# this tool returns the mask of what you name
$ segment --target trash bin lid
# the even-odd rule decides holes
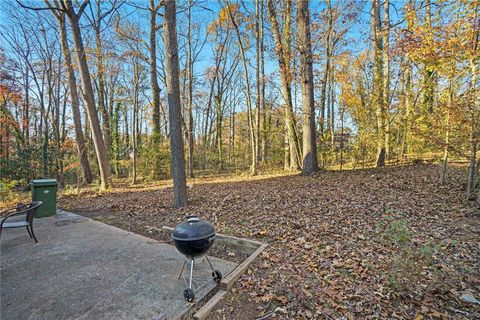
[[[31,180],[30,184],[33,186],[57,186],[58,184],[57,180],[55,179],[38,179],[34,180]]]

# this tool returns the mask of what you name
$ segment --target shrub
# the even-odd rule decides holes
[[[387,210],[387,213],[392,214],[385,219],[386,221],[379,224],[383,238],[391,244],[394,250],[393,257],[387,275],[388,281],[391,288],[395,291],[400,293],[414,290],[415,286],[423,279],[429,276],[434,277],[442,277],[443,271],[437,268],[437,257],[444,254],[446,249],[455,245],[457,241],[453,240],[430,241],[422,244],[416,243],[412,240],[408,222],[403,216],[402,211]]]

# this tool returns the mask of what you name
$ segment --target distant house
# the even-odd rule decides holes
[[[345,132],[343,133],[335,133],[334,138],[334,142],[335,150],[337,151],[344,150],[349,148],[351,142],[352,136],[350,132]]]

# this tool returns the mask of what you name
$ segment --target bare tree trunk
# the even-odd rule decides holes
[[[215,144],[217,148],[218,152],[219,160],[219,167],[220,171],[223,170],[223,160],[224,162],[223,155],[223,122],[222,105],[221,107],[222,101],[222,90],[220,86],[219,82],[216,82],[219,84],[217,88],[217,95],[215,96],[216,114],[216,127]]]
[[[237,23],[230,9],[230,6],[228,6],[228,13],[231,21],[235,29],[241,52],[243,65],[246,90],[247,104],[247,113],[249,126],[250,130],[251,158],[251,175],[257,175],[257,152],[255,146],[255,135],[253,122],[252,107],[251,97],[250,90],[250,84],[248,75],[247,62],[245,51],[241,37],[239,28]]]
[[[477,112],[476,103],[476,62],[474,58],[470,58],[470,63],[471,71],[472,75],[470,93],[471,117],[470,147],[470,160],[468,176],[467,187],[467,197],[471,197],[475,191],[476,182],[477,164],[476,154],[477,152],[478,138],[476,118],[477,117],[476,110]]]
[[[291,163],[291,168],[295,170],[301,170],[301,153],[296,129],[295,118],[292,105],[291,80],[291,76],[289,68],[289,48],[284,48],[278,22],[273,0],[267,0],[267,9],[272,28],[272,32],[274,36],[276,45],[275,46],[277,56],[280,69],[280,73],[282,92],[285,102],[285,119],[288,135],[288,141],[292,147],[291,149],[294,153],[292,157],[293,163]],[[291,5],[291,0],[287,0],[287,6]],[[290,17],[287,13],[287,19]],[[285,24],[289,24],[286,21]]]
[[[410,152],[411,142],[411,127],[413,110],[412,107],[413,100],[412,87],[412,63],[408,55],[405,56],[404,77],[404,105],[405,113],[403,121],[404,130],[404,134],[402,136],[402,141],[398,155],[399,161],[403,160],[404,154],[407,158]],[[407,31],[410,31],[413,27],[413,19],[408,17],[407,22]],[[407,10],[409,11],[413,8],[413,4],[410,0],[407,6]],[[408,14],[406,15],[409,17],[412,15]]]
[[[256,129],[255,142],[255,146],[257,161],[261,161],[260,136],[261,136],[260,131],[261,112],[262,94],[262,88],[260,76],[261,63],[260,60],[260,47],[261,39],[263,36],[262,32],[264,31],[260,29],[260,14],[261,9],[260,4],[261,0],[256,0],[256,8],[255,17],[256,22],[255,26],[256,40],[256,52],[255,56],[256,62],[256,104],[255,121]]]
[[[344,142],[344,109],[341,105],[340,107],[340,115],[341,127],[341,131],[340,150],[340,170],[344,169],[343,168],[343,160]]]
[[[448,160],[449,152],[449,120],[450,114],[448,110],[446,118],[447,126],[447,128],[445,132],[445,139],[444,152],[440,174],[440,185],[444,185],[447,169]]]
[[[262,116],[263,125],[261,131],[259,127],[258,135],[260,135],[260,130],[262,133],[260,153],[261,151],[261,161],[266,161],[267,155],[267,135],[265,122],[267,119],[266,113],[265,94],[265,81],[264,58],[264,31],[265,33],[264,24],[264,1],[260,1],[260,12],[259,16],[260,22],[259,27],[260,37],[260,41],[259,45],[260,49],[260,109]]]
[[[263,114],[263,121],[262,132],[263,130],[262,139],[262,161],[267,161],[269,156],[269,139],[271,127],[271,104],[270,102],[268,103],[264,103]]]
[[[445,133],[444,152],[441,169],[440,172],[440,177],[439,182],[441,186],[445,183],[445,179],[447,174],[447,169],[449,153],[450,145],[450,112],[453,100],[453,86],[452,79],[450,79],[450,82],[448,96],[448,104],[446,114],[446,124]]]
[[[192,178],[194,177],[194,139],[193,130],[194,126],[193,119],[193,66],[192,55],[191,32],[191,0],[188,0],[188,19],[187,52],[187,60],[188,82],[188,111],[187,109],[188,117],[188,126],[187,130],[188,146],[188,160],[189,158],[188,167],[189,177]]]
[[[62,4],[67,13],[71,25],[75,48],[77,63],[79,67],[84,97],[87,109],[88,116],[93,135],[93,139],[98,162],[100,171],[101,185],[101,189],[106,189],[111,185],[110,168],[107,151],[103,138],[99,120],[95,104],[93,89],[88,66],[80,28],[79,25],[79,19],[82,12],[83,12],[84,6],[79,9],[79,13],[74,13],[73,5],[71,0],[65,0]]]
[[[30,90],[29,80],[30,82],[29,75],[29,69],[27,65],[25,72],[25,97],[24,102],[23,119],[22,124],[24,132],[24,144],[25,146],[29,146],[30,140],[30,114],[29,116],[30,108],[30,100],[29,96]]]
[[[411,92],[411,67],[410,60],[405,56],[404,69],[404,73],[402,79],[403,95],[402,101],[403,111],[401,125],[399,125],[399,131],[403,129],[403,132],[399,132],[400,137],[400,141],[398,146],[397,161],[402,162],[404,156],[408,156],[408,150],[410,142],[410,122],[412,110],[411,109],[411,101],[412,97]]]
[[[291,165],[290,164],[291,157],[290,156],[290,145],[287,131],[288,131],[287,125],[285,125],[284,132],[284,170],[286,171],[290,170]]]
[[[229,158],[229,162],[233,162],[235,165],[235,118],[236,110],[235,99],[234,101],[231,106],[232,106],[232,109],[230,119],[230,147]]]
[[[158,83],[157,70],[157,66],[156,62],[157,58],[156,51],[156,35],[157,29],[156,18],[159,6],[155,6],[154,0],[150,0],[150,22],[149,49],[150,57],[149,55],[150,69],[150,82],[152,94],[153,114],[152,118],[153,122],[153,126],[152,133],[155,139],[159,139],[161,134],[160,121],[160,89]]]
[[[429,112],[433,112],[434,90],[436,79],[434,67],[432,63],[428,62],[423,65],[423,96],[422,100],[423,110]],[[427,34],[428,43],[433,44],[433,34],[431,18],[431,0],[425,0],[425,14]]]
[[[164,41],[166,56],[166,78],[168,99],[169,109],[171,153],[172,167],[172,172],[174,187],[174,202],[173,204],[175,208],[185,207],[187,204],[187,195],[183,141],[182,136],[182,121],[180,97],[179,72],[178,49],[176,26],[176,4],[174,0],[169,0],[164,3],[165,9],[163,21]]]
[[[382,39],[380,35],[381,30],[380,9],[380,5],[379,0],[372,0],[371,17],[371,34],[374,65],[373,97],[376,110],[377,126],[377,153],[376,166],[381,167],[385,165],[386,150],[385,149],[385,133],[384,112],[384,108],[383,104],[384,100],[383,93],[383,83],[382,79],[383,71],[383,63],[381,54],[383,50]]]
[[[313,65],[311,47],[309,8],[309,1],[305,0],[297,0],[297,24],[299,41],[300,61],[300,69],[302,88],[302,107],[304,119],[303,126],[303,167],[302,174],[308,175],[318,171],[315,122],[315,111],[313,85]]]
[[[330,94],[328,109],[329,107],[330,113],[329,121],[330,135],[330,144],[332,149],[334,149],[335,143],[335,95],[335,68],[333,67],[331,68],[330,69],[330,84],[329,91],[330,89],[329,96]]]
[[[97,66],[98,88],[98,104],[102,117],[102,127],[103,135],[107,153],[110,154],[109,150],[111,145],[110,132],[110,117],[106,106],[105,99],[105,84],[104,69],[103,54],[101,37],[100,32],[100,25],[95,31],[96,54],[97,56]]]
[[[156,151],[155,154],[153,174],[154,178],[159,178],[161,169],[160,155],[158,151],[161,134],[160,119],[160,89],[158,84],[157,69],[156,33],[158,28],[156,22],[156,17],[161,4],[155,5],[155,0],[150,0],[150,5],[149,9],[150,13],[150,23],[149,46],[150,82],[152,98],[152,107],[153,111],[152,116],[153,125],[152,132],[152,143],[153,147]]]
[[[328,78],[330,71],[331,43],[330,38],[333,27],[333,23],[332,8],[331,0],[328,0],[327,3],[329,17],[328,20],[328,25],[326,37],[325,42],[325,67],[322,82],[320,97],[320,116],[319,118],[320,134],[323,139],[325,128],[325,115],[326,99]]]
[[[476,92],[477,80],[478,51],[480,36],[480,30],[474,27],[479,25],[479,3],[477,2],[474,6],[474,15],[472,20],[472,29],[475,30],[472,36],[472,51],[469,58],[471,73],[471,84],[469,97],[470,101],[469,103],[471,111],[471,121],[470,144],[470,158],[469,171],[467,183],[467,198],[475,197],[474,193],[477,183],[477,176],[479,173],[479,169],[480,163],[477,163],[477,155],[480,133],[477,122],[478,113],[477,98]],[[478,204],[480,207],[480,189],[476,198]],[[478,183],[480,183],[479,179]]]
[[[209,97],[207,105],[207,109],[205,113],[205,123],[203,135],[203,140],[202,161],[202,169],[206,168],[207,155],[208,141],[208,133],[209,135],[208,128],[209,124],[208,122],[210,117],[212,101],[213,97],[214,88],[215,84],[215,80],[217,75],[215,74],[214,78],[212,80],[210,90]]]
[[[114,107],[113,111],[112,120],[112,151],[113,169],[117,178],[119,175],[119,171],[120,149],[120,134],[119,125],[120,116],[119,114],[121,105],[120,102],[117,102]]]
[[[124,135],[124,139],[125,149],[128,150],[129,150],[131,146],[130,143],[129,123],[128,109],[126,105],[124,105],[123,108]]]
[[[207,109],[205,113],[205,123],[203,135],[202,165],[202,169],[205,169],[206,165],[207,157],[207,151],[209,139],[208,140],[209,134],[209,120],[211,112],[212,106],[212,102],[216,80],[218,76],[221,60],[222,62],[223,53],[225,52],[226,42],[229,36],[225,36],[225,41],[218,50],[219,52],[217,56],[216,56],[214,77],[211,82],[208,101],[207,105]]]
[[[472,118],[472,127],[470,137],[470,160],[468,172],[467,189],[467,197],[470,198],[474,192],[475,190],[476,181],[476,177],[477,167],[476,169],[477,161],[476,157],[477,149],[477,145],[478,143],[476,139],[475,128],[474,118],[473,120]]]
[[[71,99],[72,116],[73,118],[76,141],[81,169],[84,182],[88,184],[92,182],[92,176],[83,134],[82,129],[81,117],[80,113],[79,100],[76,83],[75,73],[74,73],[70,50],[68,44],[65,22],[65,18],[63,14],[58,14],[57,18],[59,23],[61,40],[61,44],[65,60],[65,66],[68,76],[68,81]]]
[[[139,108],[138,104],[139,84],[139,74],[137,57],[133,57],[133,99],[132,122],[132,158],[133,162],[132,171],[132,183],[133,185],[137,183],[137,148],[138,122],[137,124],[138,118],[138,108]]]
[[[390,112],[390,61],[389,57],[390,39],[390,28],[389,5],[389,0],[385,0],[384,5],[384,16],[383,47],[383,102],[384,108],[385,136],[385,158],[388,159],[390,152],[390,121],[389,116]]]

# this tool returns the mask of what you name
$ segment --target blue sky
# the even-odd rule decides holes
[[[359,0],[355,3],[359,10],[358,21],[352,27],[346,35],[351,41],[348,46],[348,50],[355,54],[368,49],[369,43],[369,36],[370,2],[365,0],[361,1]],[[192,10],[193,22],[200,24],[203,28],[214,19],[216,19],[223,3],[217,0],[208,0],[206,1],[192,1],[195,5]],[[138,21],[142,27],[146,34],[148,34],[148,13],[135,7],[147,7],[149,2],[145,0],[130,2],[135,5],[124,4],[121,9],[122,16],[128,16],[129,19]],[[203,77],[205,69],[213,64],[211,43],[207,41],[194,68],[195,74],[199,77]],[[179,12],[177,16],[177,27],[180,41],[186,27],[186,13],[181,11],[182,6],[187,2],[183,0],[179,2]],[[278,63],[275,56],[270,54],[265,54],[265,67],[266,75],[278,71]],[[391,3],[390,12],[391,20],[395,22],[401,19],[402,12],[400,11],[403,6],[403,1],[393,1]],[[322,12],[326,6],[324,1],[314,0],[310,4],[311,16]],[[4,5],[0,9],[0,18],[3,24],[9,20]],[[22,2],[32,6],[45,7],[44,2],[39,0],[35,1],[29,1],[23,0]],[[247,9],[254,13],[255,5],[255,1],[245,1],[244,5]],[[325,61],[321,60],[315,62],[314,68],[321,70]],[[251,63],[254,64],[254,50],[250,50],[248,55],[251,59]],[[333,1],[333,5],[345,3],[342,1]],[[84,17],[81,24],[85,25],[89,22]],[[49,15],[49,11],[44,11],[43,14]],[[159,47],[162,46],[161,39],[159,39]],[[161,16],[158,21],[161,25]],[[250,75],[254,75],[253,69]],[[270,33],[267,28],[266,33]],[[3,43],[1,47],[6,47]],[[267,23],[266,28],[270,27]],[[14,0],[10,0],[15,4]]]

